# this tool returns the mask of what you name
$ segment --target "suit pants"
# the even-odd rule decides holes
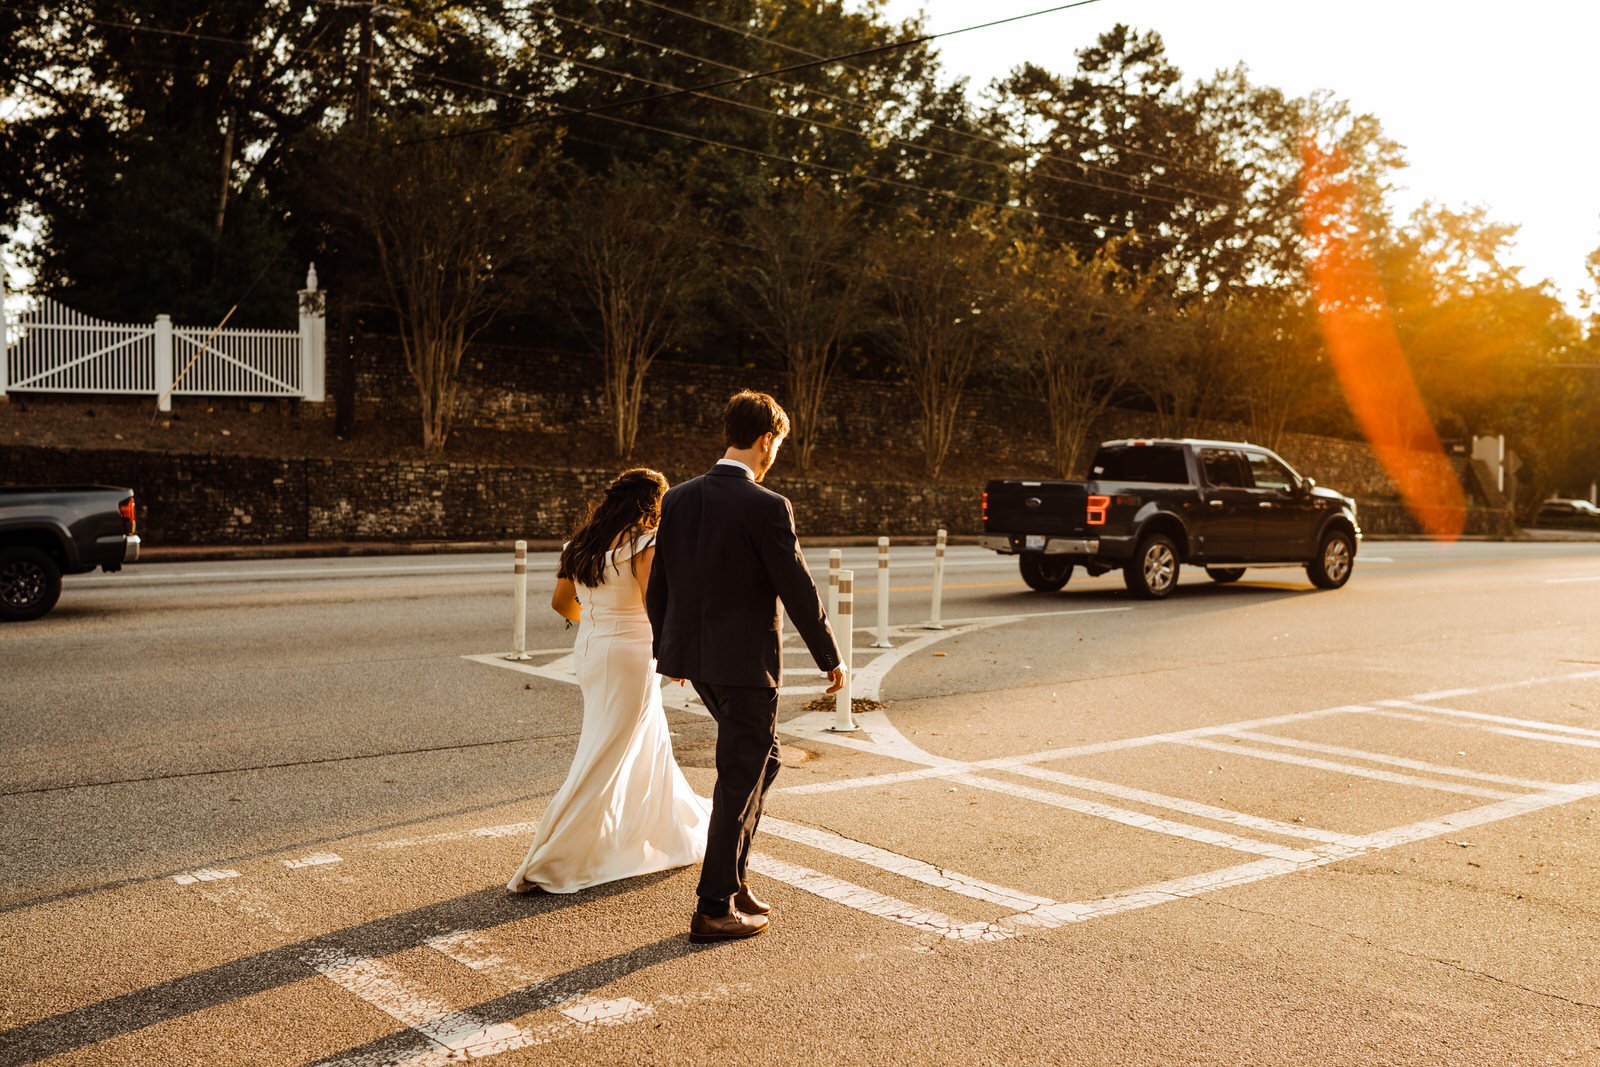
[[[744,883],[751,844],[759,822],[766,794],[781,767],[776,731],[778,696],[776,688],[727,686],[690,680],[718,726],[716,749],[717,780],[713,794],[706,852],[697,894],[703,899],[717,899],[730,897]]]

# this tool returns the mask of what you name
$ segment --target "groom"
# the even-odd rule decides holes
[[[730,398],[725,409],[726,454],[708,473],[671,488],[664,497],[646,600],[659,673],[675,680],[689,680],[717,723],[716,782],[696,913],[691,920],[690,941],[703,944],[758,935],[766,929],[770,907],[751,894],[745,881],[748,858],[766,794],[780,768],[776,718],[782,669],[780,599],[819,668],[830,676],[829,694],[843,687],[845,673],[825,613],[798,544],[790,501],[759,484],[774,462],[790,426],[786,413],[770,395],[744,390]]]

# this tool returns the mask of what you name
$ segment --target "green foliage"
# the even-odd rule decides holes
[[[929,470],[941,467],[954,400],[970,382],[1043,382],[1049,403],[1089,412],[1113,398],[1144,403],[1154,428],[1178,430],[1212,417],[1240,420],[1265,441],[1295,429],[1349,429],[1336,383],[1322,360],[1306,263],[1328,252],[1307,238],[1305,144],[1338,161],[1318,178],[1348,188],[1343,216],[1315,232],[1370,241],[1391,315],[1442,433],[1508,432],[1550,477],[1572,478],[1594,459],[1575,430],[1600,414],[1589,371],[1559,372],[1561,363],[1600,359],[1600,249],[1589,259],[1597,302],[1586,334],[1543,286],[1524,284],[1511,262],[1511,230],[1478,211],[1429,207],[1409,220],[1394,218],[1389,196],[1405,159],[1378,121],[1326,92],[1299,99],[1253,81],[1243,65],[1192,81],[1172,61],[1159,34],[1117,25],[1060,70],[1021,64],[976,102],[927,43],[889,47],[920,35],[919,24],[891,25],[873,3],[767,0],[402,0],[372,10],[371,116],[385,149],[353,137],[366,6],[317,0],[77,0],[48,4],[0,6],[0,92],[12,116],[0,126],[0,229],[38,229],[33,263],[43,289],[96,316],[139,321],[166,310],[182,321],[211,322],[239,302],[235,323],[285,325],[307,260],[315,259],[326,287],[406,333],[414,299],[385,266],[381,242],[414,238],[461,205],[462,188],[505,219],[478,281],[492,301],[458,306],[473,330],[599,353],[620,451],[632,448],[631,409],[656,354],[810,370],[791,387],[819,399],[835,366],[922,389]],[[694,300],[646,271],[673,300],[634,300],[670,316],[631,326],[571,274],[588,237],[628,245],[647,263],[694,264]],[[1070,467],[1084,422],[1057,419],[1057,461]],[[511,143],[538,156],[537,182],[494,154]],[[420,147],[417,130],[459,134],[460,154]],[[871,264],[880,287],[866,307],[846,282]],[[806,212],[849,203],[842,230]],[[774,300],[793,312],[778,330]]]

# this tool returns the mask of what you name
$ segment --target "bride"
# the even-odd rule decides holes
[[[701,862],[705,852],[710,802],[694,794],[674,759],[651,649],[652,633],[644,602],[666,479],[657,471],[639,468],[619,474],[561,553],[552,607],[567,620],[581,623],[575,646],[576,671],[583,698],[583,720],[577,751],[567,778],[543,816],[525,858],[508,884],[510,891],[568,893],[605,882]]]

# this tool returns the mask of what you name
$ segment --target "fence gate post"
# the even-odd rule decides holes
[[[0,400],[7,400],[7,390],[9,359],[9,320],[5,307],[6,290],[3,266],[0,266]]]
[[[325,354],[326,350],[325,295],[318,288],[318,281],[314,263],[309,266],[305,288],[299,292],[299,321],[301,352],[301,392],[304,400],[321,403],[325,401]]]
[[[155,387],[158,397],[158,409],[163,412],[171,410],[171,394],[174,384],[173,328],[170,316],[166,314],[159,314],[155,322]]]

